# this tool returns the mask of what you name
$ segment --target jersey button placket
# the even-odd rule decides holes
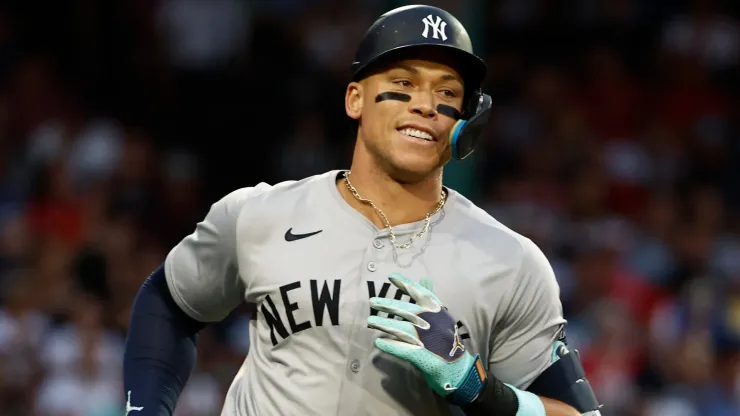
[[[376,235],[368,243],[364,256],[361,260],[359,285],[356,292],[357,298],[357,308],[353,316],[352,327],[357,329],[349,332],[350,337],[345,366],[345,376],[352,382],[347,385],[360,386],[365,382],[362,368],[366,359],[374,348],[373,339],[373,332],[366,328],[366,322],[369,312],[369,286],[368,282],[377,280],[375,274],[383,271],[382,256],[381,250],[385,245],[381,237]],[[361,397],[357,389],[349,388],[340,392],[339,397],[339,407],[343,411],[336,416],[342,416],[346,414],[356,414],[361,413]]]

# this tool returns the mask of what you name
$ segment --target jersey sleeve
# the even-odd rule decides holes
[[[553,348],[561,333],[566,322],[563,315],[559,294],[560,290],[550,263],[540,249],[529,239],[523,241],[523,257],[509,297],[510,303],[506,310],[503,320],[494,324],[489,355],[489,370],[497,379],[521,389],[526,389],[552,362]]]
[[[260,190],[260,186],[235,190],[213,204],[204,219],[196,225],[195,230],[178,243],[169,253],[165,261],[165,273],[168,286],[174,300],[187,315],[200,322],[216,322],[222,320],[243,301],[245,286],[239,275],[236,250],[236,228],[239,215],[249,198]]]

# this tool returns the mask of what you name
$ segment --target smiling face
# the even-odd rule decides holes
[[[442,167],[451,159],[452,151],[449,138],[450,132],[457,120],[449,115],[438,112],[439,105],[450,107],[462,112],[464,86],[460,74],[450,67],[439,63],[421,60],[404,60],[389,65],[358,82],[350,83],[347,89],[345,100],[347,114],[354,119],[359,120],[358,143],[360,150],[368,153],[379,167],[396,180],[408,183],[418,182],[440,172]]]

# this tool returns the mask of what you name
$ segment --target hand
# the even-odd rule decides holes
[[[410,362],[423,372],[426,380],[432,389],[455,404],[463,404],[474,400],[480,391],[486,376],[478,356],[474,357],[466,351],[458,333],[457,322],[440,300],[432,291],[430,283],[420,284],[412,281],[399,274],[393,274],[388,278],[394,285],[409,295],[416,303],[376,297],[370,299],[371,308],[401,317],[403,321],[370,315],[367,321],[368,327],[383,331],[395,338],[377,338],[375,344],[380,350]]]

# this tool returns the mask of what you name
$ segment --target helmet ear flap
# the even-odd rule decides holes
[[[463,113],[463,119],[459,120],[451,131],[450,136],[451,144],[453,152],[453,157],[460,160],[464,159],[472,153],[483,135],[485,127],[490,117],[492,106],[492,98],[478,90],[471,95],[470,99],[466,100],[466,106]]]
[[[477,113],[479,108],[481,105],[480,99],[483,94],[480,88],[472,89],[466,92],[462,110],[462,116],[466,119],[471,117]]]

